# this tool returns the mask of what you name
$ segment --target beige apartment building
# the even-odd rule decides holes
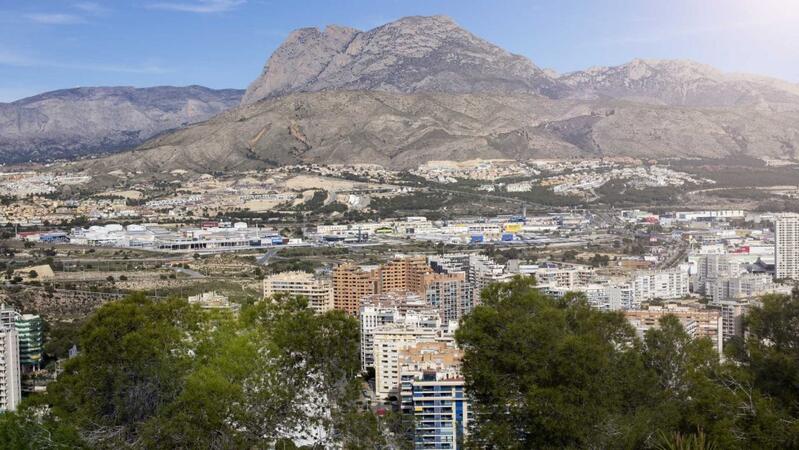
[[[624,311],[625,316],[636,329],[639,334],[643,334],[649,329],[658,327],[660,318],[669,315],[676,316],[690,335],[694,337],[709,337],[720,356],[723,350],[723,324],[721,312],[717,309],[706,308],[701,305],[671,303],[663,306],[650,306],[646,309],[630,310]]]
[[[263,280],[263,294],[264,298],[270,298],[277,294],[285,294],[305,297],[308,301],[308,307],[320,314],[333,309],[333,290],[331,281],[306,272],[298,271],[290,271],[272,275],[267,277]]]

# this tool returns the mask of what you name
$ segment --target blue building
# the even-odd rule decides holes
[[[437,342],[422,342],[413,347],[404,350],[401,358],[400,385],[402,412],[414,423],[413,440],[415,449],[441,449],[454,450],[463,448],[463,443],[467,439],[472,418],[471,404],[465,392],[465,384],[460,372],[460,364],[461,352],[450,342],[435,341]]]

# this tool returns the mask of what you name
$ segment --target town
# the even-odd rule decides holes
[[[61,352],[49,353],[43,329],[72,328],[91,311],[130,292],[143,291],[154,297],[181,296],[202,309],[238,315],[242,305],[253,300],[269,302],[288,297],[302,297],[316,314],[339,310],[357,319],[360,325],[360,363],[363,376],[362,405],[378,415],[398,413],[419,424],[411,438],[417,448],[452,443],[455,436],[468,437],[473,412],[461,367],[463,353],[453,338],[460,322],[481,302],[481,295],[489,286],[511,282],[519,277],[533,279],[537,290],[554,298],[582,297],[594,309],[621,312],[641,337],[667,315],[676,316],[690,336],[709,338],[720,359],[726,342],[743,336],[742,318],[763,294],[790,294],[799,275],[799,215],[732,210],[651,212],[646,210],[570,209],[559,212],[437,219],[415,216],[356,221],[344,224],[309,223],[291,226],[257,221],[228,222],[201,217],[198,222],[112,223],[68,227],[15,224],[17,232],[6,235],[2,316],[2,408],[14,411],[24,394],[43,391],[57,377],[63,363],[82,351],[72,340]],[[209,207],[188,189],[180,201],[142,203],[149,208]],[[197,181],[249,202],[227,184],[207,179]],[[249,193],[272,205],[293,198],[279,193]]]

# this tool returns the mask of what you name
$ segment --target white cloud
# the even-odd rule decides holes
[[[51,25],[64,25],[84,23],[84,19],[78,15],[61,13],[34,13],[25,15],[27,19],[37,23]]]
[[[74,8],[79,10],[87,14],[96,15],[102,15],[108,13],[109,9],[99,3],[87,1],[85,2],[79,2],[72,5]]]
[[[238,7],[246,3],[246,0],[194,0],[196,1],[172,2],[164,2],[154,3],[147,5],[148,8],[153,9],[170,10],[175,11],[197,13],[217,13],[229,11]]]
[[[127,64],[105,63],[52,61],[48,60],[33,58],[22,54],[0,49],[0,66],[21,67],[25,67],[30,68],[35,67],[74,70],[98,72],[126,73],[145,74],[159,74],[171,72],[171,69],[166,68],[154,63],[149,62],[145,62],[138,64]]]

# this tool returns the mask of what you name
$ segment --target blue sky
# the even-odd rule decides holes
[[[484,1],[472,0],[339,0],[317,1],[243,0],[0,0],[0,101],[9,101],[43,91],[78,86],[105,85],[131,85],[138,86],[199,84],[217,88],[228,87],[243,88],[258,75],[266,59],[292,29],[308,26],[347,25],[366,30],[405,15],[447,14],[470,31],[513,52],[527,56],[540,66],[565,72],[597,65],[618,65],[636,57],[693,59],[729,71],[759,73],[799,83],[799,0],[637,0]]]

